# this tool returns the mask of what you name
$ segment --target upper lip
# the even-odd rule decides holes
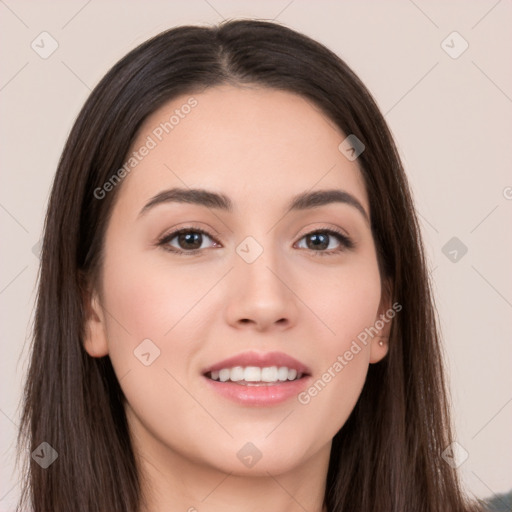
[[[295,369],[299,373],[310,375],[311,371],[307,366],[296,359],[282,352],[265,352],[247,351],[216,363],[206,368],[203,372],[203,375],[213,371],[218,371],[222,369],[231,368],[238,366],[246,367],[251,366],[263,368],[275,366],[280,367],[286,367],[290,369]]]

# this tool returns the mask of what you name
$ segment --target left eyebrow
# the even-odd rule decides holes
[[[323,190],[311,192],[306,192],[293,197],[289,205],[289,210],[303,210],[310,209],[333,203],[343,203],[353,207],[360,212],[369,224],[369,217],[366,211],[358,199],[348,192],[341,190],[333,189],[331,190]]]
[[[143,207],[138,216],[140,217],[148,211],[158,205],[173,202],[195,204],[229,212],[233,212],[233,203],[230,198],[223,194],[213,192],[203,189],[193,189],[173,188],[161,192],[150,199],[148,203]],[[358,210],[369,223],[369,217],[366,211],[358,199],[346,191],[334,189],[309,192],[305,192],[294,196],[288,205],[287,210],[300,211],[311,209],[334,203],[343,203],[351,206]]]

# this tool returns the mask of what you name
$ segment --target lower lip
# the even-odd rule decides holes
[[[204,376],[204,378],[212,389],[221,395],[241,405],[258,406],[270,406],[282,403],[298,395],[302,391],[306,388],[310,380],[311,376],[305,376],[300,379],[292,381],[278,382],[274,384],[264,385],[244,385],[228,381],[226,382],[216,381]]]

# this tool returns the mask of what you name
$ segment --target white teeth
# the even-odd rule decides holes
[[[280,367],[278,370],[278,377],[279,381],[286,381],[288,378],[288,368],[284,367]]]
[[[298,373],[296,369],[290,369],[286,367],[279,367],[275,366],[262,368],[253,366],[245,367],[238,366],[231,368],[225,368],[211,372],[211,379],[223,382],[229,381],[236,382],[263,382],[267,383],[291,381],[302,378],[302,373]]]
[[[244,371],[244,380],[248,382],[256,382],[261,381],[261,369],[258,367],[246,367]]]
[[[261,380],[264,382],[275,382],[279,379],[277,374],[278,370],[276,366],[272,366],[274,367],[266,367],[261,370]]]
[[[236,382],[244,379],[244,371],[243,367],[238,366],[231,369],[230,374],[230,380]]]
[[[221,369],[219,372],[219,380],[223,382],[224,382],[230,379],[230,370],[228,369]]]

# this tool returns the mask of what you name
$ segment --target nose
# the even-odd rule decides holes
[[[272,329],[286,330],[296,323],[298,312],[297,296],[293,289],[298,287],[292,278],[290,270],[286,271],[283,259],[269,256],[271,250],[265,250],[261,256],[251,263],[236,256],[235,268],[230,272],[229,295],[226,311],[227,322],[234,327],[264,331]]]

